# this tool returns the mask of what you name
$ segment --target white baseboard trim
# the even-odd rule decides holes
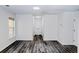
[[[16,41],[15,38],[11,38],[13,39],[10,39],[1,43],[0,46],[0,51],[1,51],[7,47],[11,44]]]
[[[53,41],[58,39],[44,39],[44,41]]]
[[[73,45],[78,46],[72,43],[68,43],[62,42],[58,40],[58,42],[62,44],[63,45]]]
[[[15,39],[18,40],[34,40],[32,39]]]
[[[49,41],[56,40],[58,39],[44,39],[44,41]],[[15,39],[18,40],[34,40],[32,39]]]

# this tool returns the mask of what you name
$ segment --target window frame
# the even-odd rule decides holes
[[[15,38],[15,21],[13,17],[9,17],[8,20],[8,27],[9,39],[13,38],[14,36]],[[12,29],[12,32],[9,31]],[[10,23],[11,23],[11,24],[10,25]]]

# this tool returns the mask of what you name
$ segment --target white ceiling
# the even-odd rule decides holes
[[[42,13],[50,14],[59,13],[67,11],[79,11],[79,5],[10,5],[10,7],[7,7],[3,5],[4,6],[0,6],[3,8],[11,12],[18,14],[27,14],[25,13],[32,14],[33,12],[33,7],[37,6],[38,8],[39,6]]]

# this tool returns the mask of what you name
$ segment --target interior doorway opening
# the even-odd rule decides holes
[[[42,16],[33,16],[33,40],[35,41],[39,40],[43,40],[43,35],[44,37],[43,30],[43,21]]]

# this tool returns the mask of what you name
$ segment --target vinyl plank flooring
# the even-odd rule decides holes
[[[13,51],[23,42],[16,41],[18,42],[14,42],[16,43],[9,49],[7,49],[9,50],[5,52],[8,53],[13,53]]]
[[[0,52],[2,53],[77,53],[77,47],[73,45],[63,45],[61,44],[57,41],[34,41],[36,42],[32,41],[18,41],[14,42],[14,43],[10,45],[11,46],[6,48],[2,51]]]

